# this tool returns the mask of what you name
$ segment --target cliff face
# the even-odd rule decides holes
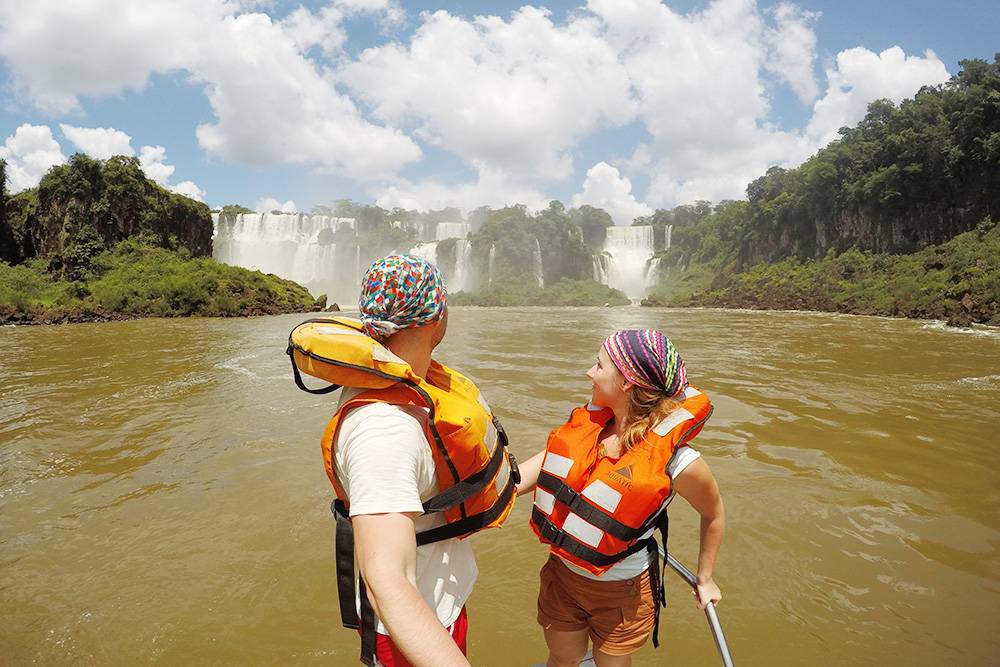
[[[856,127],[840,129],[840,137],[794,170],[773,167],[748,186],[749,212],[740,242],[740,263],[744,268],[759,262],[794,257],[802,260],[823,257],[830,251],[841,252],[853,247],[878,253],[911,253],[929,245],[939,244],[977,227],[985,218],[1000,219],[1000,53],[992,64],[979,60],[962,61],[963,70],[942,87],[925,87],[913,98],[896,105],[886,99],[872,102],[864,119]]]
[[[7,201],[5,218],[0,227],[0,260],[16,263],[35,256],[60,259],[78,249],[89,251],[109,248],[129,237],[142,236],[163,247],[186,248],[194,257],[209,256],[212,250],[212,222],[209,208],[204,204],[168,191],[145,177],[136,158],[116,156],[102,163],[79,154],[73,156],[67,164],[54,167],[44,176],[38,188],[18,194]]]

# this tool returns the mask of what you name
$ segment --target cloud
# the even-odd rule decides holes
[[[420,210],[437,210],[448,207],[455,207],[467,212],[477,207],[485,205],[497,208],[515,204],[523,204],[532,210],[540,210],[548,204],[549,199],[538,190],[513,179],[503,170],[480,166],[476,180],[456,185],[429,179],[414,183],[406,180],[401,180],[379,191],[376,195],[376,204],[387,209],[395,207]]]
[[[25,123],[18,127],[14,133],[6,139],[4,145],[0,147],[0,159],[7,160],[8,189],[13,193],[37,186],[42,176],[53,166],[65,163],[66,158],[48,126],[42,125],[37,126]]]
[[[111,128],[90,128],[76,127],[65,124],[60,124],[61,133],[82,152],[96,159],[105,160],[115,155],[134,156],[134,151],[131,145],[131,137],[124,132]]]
[[[457,155],[472,169],[482,165],[532,182],[563,180],[573,173],[572,150],[582,138],[600,128],[628,123],[636,112],[629,79],[614,50],[600,35],[600,26],[592,17],[573,15],[564,26],[554,24],[547,10],[525,5],[507,21],[495,16],[467,19],[442,11],[426,14],[408,44],[391,43],[364,51],[356,61],[345,64],[337,74],[357,96],[372,106],[375,116],[390,124],[406,128],[423,141]]]
[[[818,91],[814,68],[815,59],[816,37],[812,27],[821,13],[805,11],[788,2],[782,2],[770,11],[777,22],[777,27],[767,29],[764,36],[769,50],[766,68],[776,74],[791,87],[801,101],[808,103],[816,98]]]
[[[813,115],[805,132],[817,146],[824,145],[837,138],[839,127],[854,125],[864,117],[868,103],[884,97],[898,103],[916,93],[922,86],[944,83],[950,78],[944,65],[931,50],[925,51],[924,57],[906,55],[900,47],[894,46],[877,54],[865,48],[857,47],[840,52],[836,58],[835,66],[827,70],[828,87],[824,97],[816,102]]]
[[[201,202],[203,202],[206,193],[192,181],[188,180],[189,181],[183,181],[169,188],[174,192],[183,195]]]
[[[652,214],[653,209],[646,205],[637,201],[632,192],[632,185],[628,178],[622,176],[616,168],[604,162],[599,162],[588,170],[583,186],[583,191],[572,198],[574,208],[586,204],[604,209],[609,213],[617,225],[630,225],[636,217]]]
[[[198,140],[205,152],[232,162],[251,164],[285,163],[311,165],[344,173],[360,180],[390,176],[402,166],[421,158],[419,146],[402,132],[367,121],[349,97],[340,93],[326,68],[303,53],[303,49],[335,39],[341,9],[325,9],[315,13],[293,11],[285,23],[226,0],[170,0],[137,4],[128,0],[93,0],[85,4],[50,0],[0,4],[0,56],[6,61],[17,91],[38,108],[53,115],[81,110],[81,97],[114,95],[126,90],[142,91],[153,74],[184,73],[190,82],[203,86],[216,119],[195,129]],[[380,11],[393,13],[393,3],[383,3]]]
[[[164,162],[166,158],[166,149],[162,146],[147,146],[141,147],[139,157],[140,165],[146,176],[161,185],[165,186],[175,170],[175,167]]]
[[[269,213],[276,210],[286,213],[297,213],[297,208],[295,202],[291,200],[282,203],[276,199],[269,197],[257,199],[255,206],[256,213]]]
[[[813,119],[805,130],[782,130],[769,122],[770,100],[768,73],[776,74],[803,100],[815,95],[811,62],[815,59],[814,15],[786,3],[767,13],[746,0],[716,0],[701,11],[681,15],[652,0],[592,0],[587,8],[603,21],[605,38],[617,48],[639,100],[638,116],[651,136],[623,165],[651,178],[645,200],[648,205],[667,207],[700,199],[742,198],[747,184],[773,165],[796,166],[835,136],[837,127],[859,121],[868,102],[888,94],[913,95],[922,84],[939,82],[948,76],[935,56],[929,53],[926,58],[877,57],[864,49],[853,49],[838,56],[836,68],[827,72],[829,85],[824,97],[815,103]],[[860,70],[865,64],[876,68],[867,78]]]

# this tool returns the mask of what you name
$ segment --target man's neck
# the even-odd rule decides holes
[[[426,377],[430,365],[432,348],[427,335],[418,329],[403,329],[390,336],[385,345],[390,351],[408,363],[415,374],[422,378]]]

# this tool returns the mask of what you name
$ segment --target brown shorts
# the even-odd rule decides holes
[[[610,655],[627,655],[637,650],[646,642],[654,627],[655,609],[648,571],[631,579],[618,581],[598,581],[587,578],[573,572],[556,556],[550,556],[540,573],[537,621],[544,629],[565,632],[588,630],[595,649]]]

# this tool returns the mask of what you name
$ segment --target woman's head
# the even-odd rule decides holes
[[[587,372],[594,385],[592,400],[595,404],[616,408],[616,413],[624,412],[627,416],[619,437],[626,450],[638,443],[652,427],[668,415],[679,403],[680,396],[688,384],[685,363],[669,339],[657,329],[618,331],[607,338],[599,351],[598,363]]]

